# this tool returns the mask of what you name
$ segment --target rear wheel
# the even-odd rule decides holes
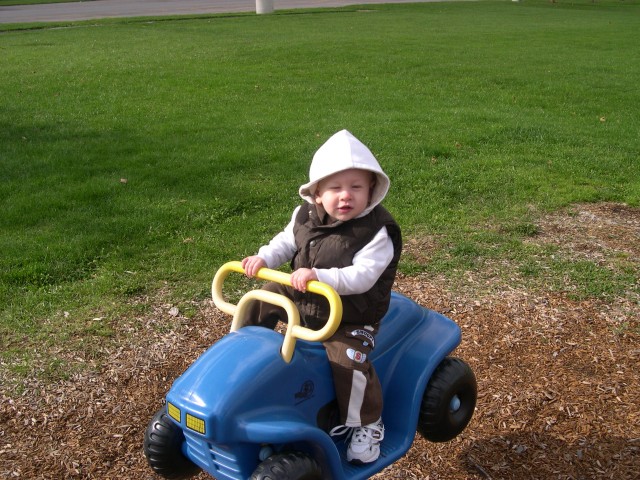
[[[477,396],[477,383],[472,370],[465,362],[458,358],[446,357],[435,370],[428,384],[422,400],[419,421],[419,430],[426,439],[435,442],[443,442],[451,440],[464,430],[471,419],[475,408]]]
[[[272,455],[260,464],[251,476],[251,480],[322,480],[322,472],[317,462],[308,455],[300,452],[289,453]]]
[[[184,437],[182,430],[170,419],[163,408],[157,412],[150,422],[145,432],[143,448],[146,457],[149,464],[156,473],[168,479],[189,479],[198,473],[201,469],[183,455],[181,450]]]

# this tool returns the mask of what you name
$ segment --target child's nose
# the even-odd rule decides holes
[[[350,199],[352,195],[352,193],[350,189],[343,189],[341,192],[341,198],[345,200]]]

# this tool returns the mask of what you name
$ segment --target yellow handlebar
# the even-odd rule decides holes
[[[216,306],[222,311],[233,316],[231,331],[235,331],[242,327],[242,321],[246,313],[249,302],[257,300],[262,301],[282,307],[288,314],[287,327],[281,353],[284,360],[289,363],[293,355],[296,339],[301,339],[309,341],[324,341],[333,335],[340,325],[342,314],[342,302],[340,297],[330,285],[316,281],[310,281],[307,286],[307,291],[321,295],[327,298],[330,307],[328,320],[322,329],[314,330],[301,326],[297,308],[291,300],[279,294],[262,290],[255,290],[246,293],[236,305],[225,301],[222,292],[222,286],[227,276],[232,272],[245,273],[241,263],[237,261],[232,261],[221,266],[215,275],[212,284],[212,298]],[[290,274],[265,268],[261,268],[256,274],[256,278],[291,286]]]

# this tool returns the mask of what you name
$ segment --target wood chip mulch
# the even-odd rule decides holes
[[[464,339],[455,354],[470,363],[478,379],[479,393],[477,409],[470,425],[457,439],[443,444],[430,443],[418,436],[405,457],[373,478],[382,479],[640,479],[640,302],[635,294],[603,299],[573,300],[565,292],[535,291],[496,282],[486,289],[487,277],[473,271],[466,286],[453,291],[444,279],[419,276],[398,278],[396,289],[423,305],[446,314],[461,326]],[[16,388],[7,388],[7,366],[0,365],[0,479],[157,479],[148,466],[142,452],[142,436],[148,420],[159,407],[173,380],[228,328],[230,321],[205,300],[190,306],[198,312],[187,321],[174,306],[156,299],[138,299],[153,305],[154,314],[113,322],[116,335],[97,348],[99,359],[59,347],[58,357],[87,366],[58,383],[44,383],[35,375]],[[640,263],[640,210],[616,204],[579,205],[540,220],[540,234],[531,241],[560,245],[575,255],[606,262],[621,255],[637,267]]]

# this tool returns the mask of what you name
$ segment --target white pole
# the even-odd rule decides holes
[[[259,14],[264,14],[273,13],[274,9],[274,0],[256,0],[256,13]]]

